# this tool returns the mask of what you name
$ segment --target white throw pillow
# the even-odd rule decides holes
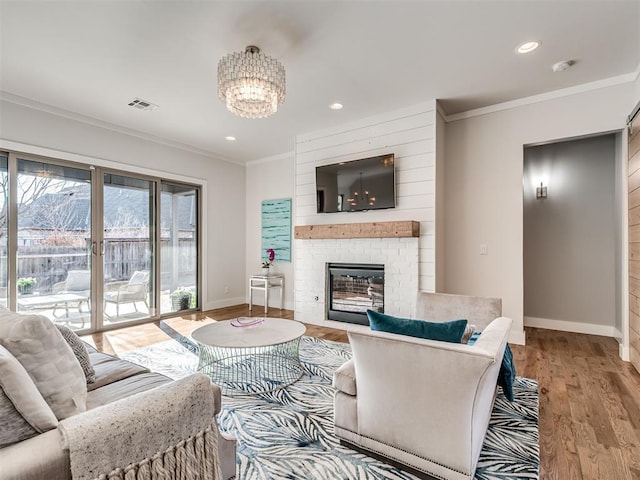
[[[8,350],[0,345],[0,448],[57,427],[58,422],[54,414],[47,404],[24,368]]]
[[[55,415],[60,420],[86,410],[86,402],[87,392],[85,375],[73,352],[58,330],[48,318],[38,315],[19,314],[11,312],[0,315],[0,342],[23,366],[33,381],[38,390]]]
[[[91,270],[72,270],[68,272],[67,277],[65,281],[67,291],[79,291],[90,290],[91,286]]]

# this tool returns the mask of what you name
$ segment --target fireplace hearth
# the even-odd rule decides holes
[[[327,318],[331,320],[365,325],[369,325],[366,310],[373,310],[384,314],[384,265],[372,264],[327,263]]]

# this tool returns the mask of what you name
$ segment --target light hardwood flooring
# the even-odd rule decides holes
[[[640,375],[628,364],[618,358],[618,343],[613,338],[527,328],[527,346],[512,345],[518,375],[535,379],[539,382],[540,402],[539,414],[540,448],[540,480],[640,480]],[[87,336],[84,339],[106,353],[118,354],[144,346],[168,340],[178,335],[188,335],[197,328],[208,323],[251,315],[246,304]],[[345,331],[311,325],[307,325],[307,335],[335,341],[348,341]],[[270,309],[269,316],[293,319],[293,311]]]

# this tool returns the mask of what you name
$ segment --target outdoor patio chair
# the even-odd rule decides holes
[[[91,270],[69,270],[67,273],[67,278],[62,282],[55,283],[52,287],[52,294],[59,294],[70,293],[84,296],[89,298],[91,287]]]
[[[116,303],[116,316],[120,317],[120,304],[133,303],[136,313],[138,310],[136,302],[143,302],[148,310],[149,308],[147,298],[149,278],[149,271],[135,271],[129,281],[110,282],[105,284],[104,300],[105,312],[107,303]]]

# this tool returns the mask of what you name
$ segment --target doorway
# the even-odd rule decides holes
[[[616,337],[621,337],[622,312],[620,306],[621,290],[622,240],[620,191],[618,186],[621,134],[607,134],[542,145],[525,147],[523,176],[524,302],[524,322],[526,326]]]

